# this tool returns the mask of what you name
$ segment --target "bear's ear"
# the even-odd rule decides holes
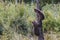
[[[42,21],[44,18],[44,16],[42,12],[38,9],[34,9],[34,10],[41,18]]]

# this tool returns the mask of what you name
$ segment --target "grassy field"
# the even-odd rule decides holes
[[[33,28],[32,21],[36,20],[36,15],[34,11],[34,9],[35,7],[36,9],[35,4],[31,3],[33,4],[23,4],[25,3],[19,4],[19,3],[16,5],[12,3],[1,3],[0,1],[0,31],[3,31],[2,33],[4,34],[2,35],[0,35],[0,40],[36,40],[39,38],[33,34],[33,37],[31,34],[33,30]],[[45,18],[43,21],[43,30],[46,29],[47,31],[51,31],[49,30],[54,29],[52,31],[54,32],[49,33],[45,32],[47,33],[44,33],[44,39],[47,40],[60,40],[60,33],[57,32],[60,32],[60,4],[46,4],[43,8],[42,6],[42,10],[44,14]],[[55,32],[57,33],[52,33]]]
[[[14,33],[12,37],[13,38],[8,40],[38,40],[38,37],[36,36],[30,36],[32,35],[25,36],[20,34]],[[44,39],[47,40],[60,40],[60,34],[59,33],[57,34],[58,33],[53,34],[49,34],[47,33],[45,34],[44,35]],[[9,39],[5,37],[7,36],[2,36],[0,39],[1,40],[6,40]]]

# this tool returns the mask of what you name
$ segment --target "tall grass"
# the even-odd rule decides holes
[[[10,3],[6,4],[7,3],[3,4],[5,3],[0,3],[0,24],[1,26],[0,27],[4,28],[0,30],[3,30],[3,37],[2,35],[1,40],[13,40],[13,39],[12,37],[19,34],[27,35],[25,34],[31,33],[32,24],[31,26],[31,24],[34,19],[35,21],[35,16],[33,8],[35,8],[33,4],[29,5],[30,4],[23,4],[25,3],[15,5],[15,4]],[[15,39],[15,37],[14,40],[18,40],[19,39]],[[19,37],[20,36],[18,36],[18,37]],[[16,36],[16,37],[17,37],[17,36]]]
[[[34,12],[35,5],[34,4],[29,5],[29,4],[24,4],[24,3],[20,4],[19,3],[16,5],[11,3],[0,3],[0,31],[3,31],[3,35],[0,37],[1,40],[32,40],[32,39],[37,39],[37,38],[34,38],[35,36],[34,37],[31,37],[31,34],[33,34],[32,30],[33,31],[33,25],[32,25],[32,21],[36,20],[35,12]],[[41,9],[43,10],[45,17],[45,19],[43,20],[43,28],[44,28],[44,31],[48,30],[47,31],[50,31],[51,30],[51,27],[54,31],[59,31],[60,30],[60,19],[59,18],[60,17],[60,4],[48,4]],[[53,40],[55,40],[55,38],[57,39],[56,37],[54,37],[55,34],[45,34],[45,40],[52,40],[52,38],[51,37],[54,37],[54,39]],[[45,30],[45,29],[47,29]],[[56,34],[57,35],[57,34]]]

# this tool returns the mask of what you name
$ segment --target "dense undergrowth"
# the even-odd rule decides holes
[[[45,16],[45,19],[43,23],[43,27],[47,29],[47,30],[51,30],[57,32],[59,32],[60,30],[60,4],[45,4],[47,5],[43,7],[43,11]]]
[[[22,37],[21,34],[24,36],[25,35],[25,36],[28,36],[29,34],[33,34],[32,30],[33,31],[33,25],[32,25],[32,21],[34,21],[36,19],[35,12],[34,12],[35,5],[33,3],[29,5],[29,4],[24,4],[23,2],[22,4],[17,4],[17,5],[11,3],[0,3],[0,30],[4,34],[1,36],[1,38],[0,38],[1,40],[19,40],[19,38],[20,36]],[[60,31],[60,19],[59,18],[60,18],[60,4],[46,4],[46,6],[43,7],[42,9],[45,17],[45,19],[43,20],[43,30],[44,30],[44,32],[46,31],[46,32],[51,30],[57,32]],[[25,40],[28,40],[28,38],[26,38]],[[19,35],[21,35],[19,36]],[[16,39],[17,38],[17,39]]]

